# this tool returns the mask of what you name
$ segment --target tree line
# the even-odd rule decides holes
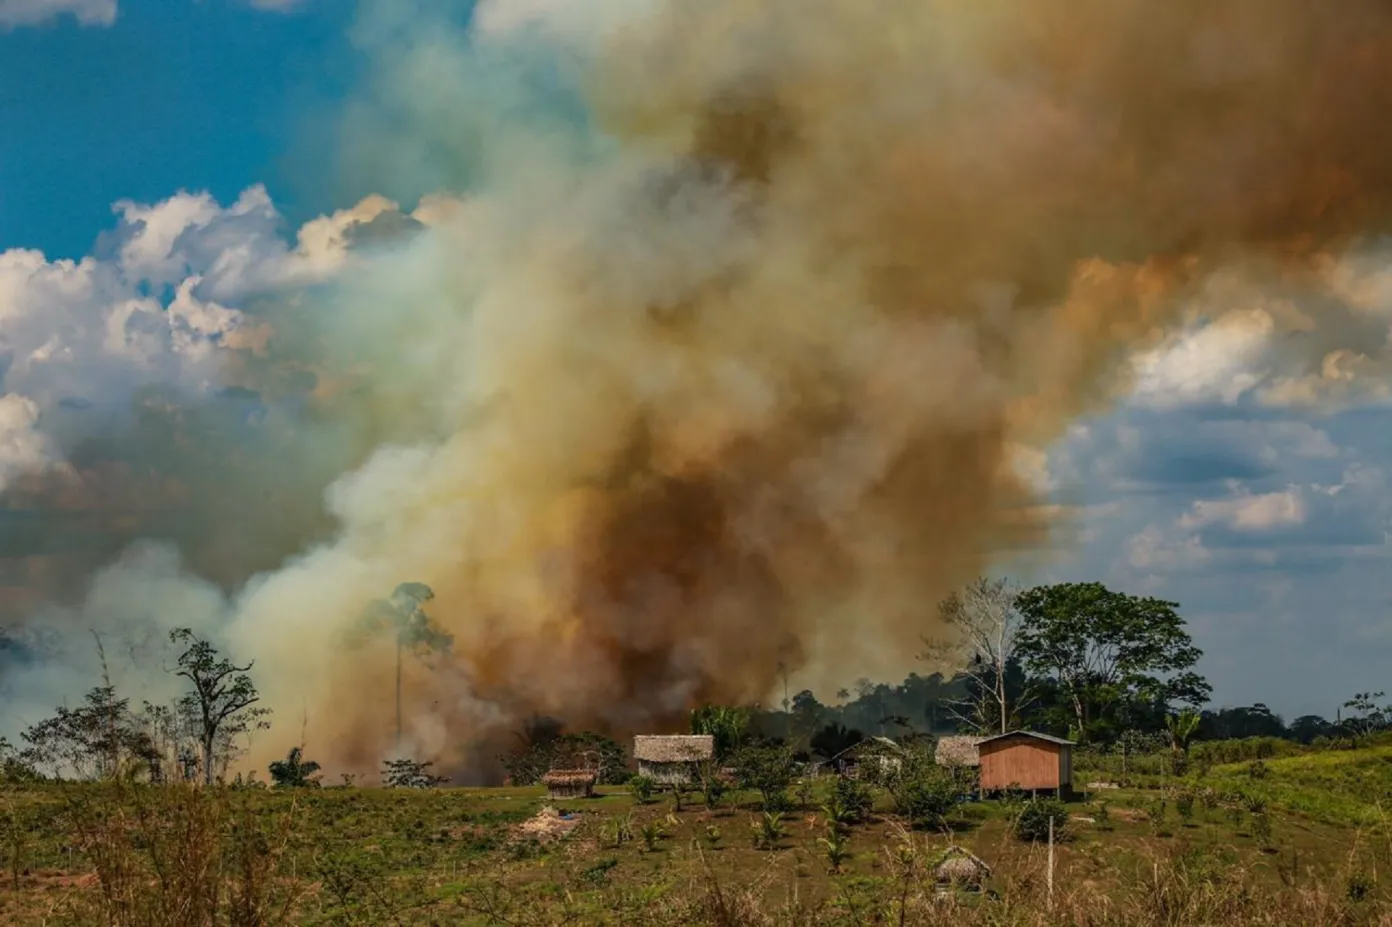
[[[934,630],[923,635],[921,661],[958,669],[924,676],[912,674],[895,686],[862,680],[828,706],[807,689],[785,699],[780,708],[754,710],[748,728],[758,735],[788,742],[810,755],[830,756],[864,737],[960,734],[992,735],[1023,728],[1064,736],[1081,743],[1108,747],[1143,735],[1171,742],[1272,736],[1309,744],[1321,738],[1353,740],[1392,726],[1392,706],[1382,704],[1383,692],[1359,692],[1342,705],[1334,720],[1307,714],[1288,723],[1264,704],[1210,709],[1211,684],[1195,670],[1201,657],[1175,602],[1114,591],[1097,582],[1052,584],[1022,590],[1004,579],[981,578],[939,602]]]
[[[810,690],[785,694],[778,706],[707,706],[691,713],[690,729],[715,736],[719,755],[732,757],[738,747],[751,744],[778,747],[794,759],[830,758],[872,735],[905,741],[957,733],[988,735],[1026,727],[1102,747],[1164,741],[1177,750],[1192,741],[1273,736],[1309,744],[1324,739],[1353,740],[1392,727],[1392,707],[1382,704],[1383,692],[1359,692],[1342,705],[1334,720],[1307,714],[1288,723],[1263,704],[1209,710],[1210,684],[1194,670],[1202,654],[1192,640],[1175,602],[1114,591],[1097,582],[1017,588],[1005,580],[982,578],[938,603],[934,630],[924,635],[920,660],[949,670],[910,675],[895,686],[862,678],[827,705]],[[77,707],[64,707],[24,731],[20,746],[0,740],[0,763],[11,776],[24,769],[62,778],[108,778],[140,770],[152,782],[222,779],[252,732],[269,727],[269,715],[250,676],[253,664],[237,665],[192,630],[181,627],[169,635],[179,653],[172,671],[185,689],[172,704],[131,706],[105,674]],[[606,733],[567,731],[563,720],[535,717],[522,724],[513,747],[498,758],[512,782],[527,785],[552,768],[593,768],[605,783],[627,779],[626,750]],[[401,744],[403,701],[400,667],[407,656],[424,660],[448,651],[454,642],[424,611],[433,594],[423,583],[402,583],[386,598],[370,604],[343,644],[348,647],[391,645],[396,662],[395,737]],[[303,758],[301,743],[271,770],[273,779],[299,785],[317,771],[317,765]],[[408,769],[389,766],[383,776],[401,781],[431,778],[421,763]]]
[[[171,703],[134,705],[112,685],[100,636],[93,632],[102,671],[101,684],[88,691],[76,707],[58,706],[53,715],[23,729],[18,745],[0,737],[0,778],[106,779],[140,777],[154,783],[201,781],[207,785],[225,778],[229,768],[245,752],[250,735],[270,728],[270,715],[251,676],[253,662],[240,665],[223,655],[211,641],[187,628],[176,628],[167,635],[178,654],[170,673],[181,680],[183,691]],[[408,655],[422,660],[449,650],[454,641],[423,610],[435,594],[425,583],[410,582],[399,584],[389,597],[370,602],[339,643],[350,649],[371,646],[384,640],[393,648],[396,667],[395,696],[395,739],[399,755],[402,738],[403,695],[402,662]],[[318,764],[303,758],[303,743],[292,747],[285,760],[270,764],[271,779],[285,785],[315,784]],[[392,785],[432,785],[444,781],[428,772],[431,764],[400,758],[386,761],[382,780]]]

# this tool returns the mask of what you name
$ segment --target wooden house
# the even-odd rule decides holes
[[[598,774],[592,770],[573,770],[550,770],[541,779],[542,784],[546,786],[549,798],[587,798],[593,796]]]
[[[900,770],[905,752],[901,746],[888,738],[876,736],[858,742],[830,759],[829,764],[837,774],[848,778],[859,779],[865,771],[872,776],[892,775]]]
[[[714,738],[710,735],[684,735],[664,736],[640,735],[635,737],[633,755],[638,764],[640,775],[648,776],[660,785],[692,784],[699,781],[699,768],[701,764],[710,762],[714,756]]]
[[[983,739],[977,745],[980,767],[980,788],[983,793],[1016,788],[1031,792],[1050,791],[1062,796],[1072,790],[1072,741],[1030,731],[1015,731]]]

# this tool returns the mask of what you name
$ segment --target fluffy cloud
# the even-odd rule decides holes
[[[52,465],[65,441],[44,431],[45,418],[64,409],[119,406],[141,388],[155,385],[195,394],[223,387],[221,375],[237,356],[264,354],[270,329],[244,307],[253,298],[323,281],[351,264],[353,249],[421,225],[380,196],[306,224],[292,242],[281,235],[282,219],[262,187],[253,187],[225,207],[205,193],[179,193],[157,204],[116,203],[117,224],[98,251],[105,256],[50,261],[37,251],[16,249],[0,253],[0,413],[0,489],[20,475]]]
[[[50,440],[37,428],[39,413],[38,405],[26,397],[16,394],[0,395],[0,493],[4,490],[14,476],[41,470],[54,461],[55,454]]]
[[[22,26],[39,25],[65,15],[72,15],[82,26],[108,26],[115,22],[117,14],[117,0],[0,0],[0,31]]]
[[[1285,491],[1259,494],[1242,492],[1230,499],[1218,500],[1200,500],[1194,503],[1192,510],[1178,520],[1181,527],[1192,529],[1218,524],[1238,532],[1259,532],[1278,526],[1294,526],[1303,524],[1306,520],[1307,508],[1303,495],[1294,489]]]

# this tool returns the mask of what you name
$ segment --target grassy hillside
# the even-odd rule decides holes
[[[1203,780],[1205,784],[1261,796],[1279,808],[1305,815],[1322,822],[1356,827],[1383,826],[1388,812],[1392,810],[1392,745],[1356,750],[1321,751],[1290,757],[1215,767]]]
[[[1254,826],[1254,816],[1215,805],[1181,808],[1158,792],[1108,790],[1105,802],[1071,804],[1068,838],[1057,847],[1052,908],[1047,891],[1047,849],[1011,835],[1011,808],[997,803],[966,804],[941,829],[907,832],[882,794],[870,819],[849,829],[845,862],[834,872],[824,843],[826,782],[819,782],[780,820],[766,822],[751,793],[733,796],[715,810],[687,803],[678,811],[669,795],[643,805],[622,789],[606,789],[598,798],[547,804],[539,789],[375,790],[164,789],[69,785],[0,790],[0,923],[98,925],[271,924],[583,924],[702,925],[940,923],[1013,925],[1226,923],[1375,924],[1392,914],[1389,894],[1375,877],[1392,863],[1390,848],[1347,825],[1371,812],[1272,808],[1269,836]],[[994,868],[987,895],[937,893],[931,869],[951,843],[966,847]],[[1261,787],[1303,801],[1337,775],[1322,768],[1334,755],[1291,770],[1272,762]],[[1223,769],[1214,778],[1249,785],[1244,768]],[[759,847],[754,837],[770,823],[776,837]]]

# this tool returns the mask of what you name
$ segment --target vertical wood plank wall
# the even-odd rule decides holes
[[[1022,738],[1011,739],[982,745],[980,751],[980,785],[983,791],[1004,790],[1014,785],[1026,790],[1045,789],[1054,790],[1071,780],[1071,766],[1069,752],[1059,745]]]

